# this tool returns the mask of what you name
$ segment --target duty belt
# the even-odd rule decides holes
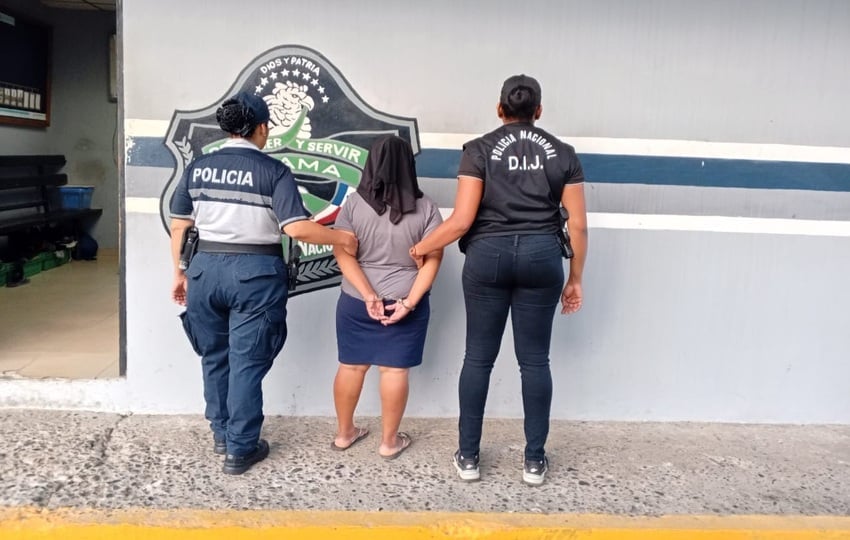
[[[203,240],[198,240],[198,252],[233,254],[250,254],[271,255],[283,257],[282,244],[243,244],[218,242]]]

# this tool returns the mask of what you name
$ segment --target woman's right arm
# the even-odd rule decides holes
[[[563,290],[561,298],[563,315],[576,312],[581,308],[583,299],[582,288],[582,275],[586,258],[588,238],[587,229],[587,219],[584,192],[584,183],[565,185],[562,194],[562,204],[567,209],[569,217],[567,224],[574,256],[570,261],[569,277]]]
[[[436,229],[412,247],[410,253],[420,267],[423,262],[425,254],[438,250],[457,240],[467,232],[473,223],[483,196],[483,181],[479,178],[468,176],[459,176],[455,204],[452,214]]]

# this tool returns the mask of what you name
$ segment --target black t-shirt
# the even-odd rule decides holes
[[[584,182],[583,170],[573,147],[527,122],[507,124],[464,145],[458,175],[479,178],[484,182],[483,198],[472,226],[460,243],[462,251],[470,241],[480,237],[516,234],[555,234],[558,230],[558,211],[563,185]]]

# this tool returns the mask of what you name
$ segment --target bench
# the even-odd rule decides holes
[[[9,237],[5,249],[0,249],[0,258],[10,260],[28,256],[41,249],[46,243],[75,238],[102,215],[102,209],[80,208],[61,208],[59,187],[67,184],[68,176],[58,171],[67,163],[63,155],[22,155],[18,156],[0,156],[0,237]]]

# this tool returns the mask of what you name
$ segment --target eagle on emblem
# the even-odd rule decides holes
[[[315,102],[307,93],[308,87],[289,80],[276,83],[272,93],[263,97],[270,110],[270,135],[279,135],[287,132],[304,116],[296,137],[300,139],[310,138],[312,129],[310,120],[306,113],[313,110]]]

